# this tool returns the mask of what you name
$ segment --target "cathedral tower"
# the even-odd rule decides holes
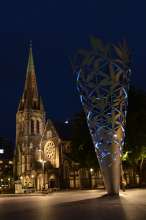
[[[34,66],[32,50],[32,46],[30,45],[29,57],[28,61],[26,77],[24,89],[22,97],[19,104],[18,109],[16,116],[16,145],[14,155],[15,153],[14,160],[14,172],[15,176],[19,176],[23,174],[25,171],[25,175],[30,170],[32,165],[33,165],[31,161],[33,161],[36,150],[38,150],[40,141],[42,136],[43,130],[45,126],[45,112],[41,97],[39,98],[38,94],[37,85]]]

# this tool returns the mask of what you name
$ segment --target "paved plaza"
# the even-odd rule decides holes
[[[106,196],[106,191],[103,189],[96,190],[76,190],[60,191],[56,194],[55,192],[52,196],[42,196],[41,193],[18,195],[0,195],[0,220],[21,220],[71,220],[96,220],[105,220],[109,219],[114,220],[146,220],[146,189],[127,189],[126,192],[121,192],[119,197],[113,196]]]

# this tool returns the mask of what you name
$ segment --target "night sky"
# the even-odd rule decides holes
[[[32,39],[32,47],[39,97],[41,94],[46,113],[46,119],[50,119],[58,121],[64,121],[68,118],[73,117],[75,111],[81,111],[81,105],[79,95],[77,91],[75,82],[68,54],[70,52],[72,59],[78,49],[92,50],[90,43],[90,34],[99,39],[105,44],[111,42],[118,46],[117,41],[122,43],[125,36],[129,47],[132,52],[132,67],[131,84],[138,89],[145,88],[146,80],[145,66],[146,66],[145,58],[146,44],[146,0],[124,0],[120,1],[114,0],[106,0],[102,1],[94,0],[43,0],[45,1],[37,0],[1,0],[0,3],[0,118],[0,135],[3,135],[10,139],[13,139],[13,148],[15,143],[16,114],[19,102],[22,96],[24,87],[29,51],[29,43]]]

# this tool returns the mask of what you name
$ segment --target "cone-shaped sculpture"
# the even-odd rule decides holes
[[[127,109],[128,96],[129,80],[131,72],[130,66],[131,56],[131,52],[128,52],[128,48],[126,45],[126,39],[124,39],[123,48],[119,42],[119,48],[114,45],[109,43],[104,46],[100,40],[91,36],[90,39],[91,44],[94,49],[90,52],[82,49],[77,52],[73,61],[71,60],[72,66],[81,100],[87,119],[87,121],[92,139],[94,143],[96,153],[99,161],[107,191],[108,194],[119,194],[120,174],[120,170],[122,159],[123,146],[124,144],[125,128]]]

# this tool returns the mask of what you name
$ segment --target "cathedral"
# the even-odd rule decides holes
[[[32,51],[32,47],[30,46],[29,56],[25,84],[23,94],[19,104],[18,109],[16,116],[16,144],[14,152],[13,165],[13,173],[15,179],[20,179],[22,184],[25,186],[34,186],[36,190],[42,190],[42,188],[78,188],[82,186],[86,188],[91,187],[96,187],[100,184],[103,184],[103,180],[100,172],[94,175],[86,170],[79,170],[79,164],[77,160],[70,155],[69,146],[69,137],[73,134],[74,130],[74,124],[70,122],[71,123],[66,123],[53,121],[49,119],[46,124],[46,113],[43,105],[42,98],[38,96],[37,84],[36,79]]]

